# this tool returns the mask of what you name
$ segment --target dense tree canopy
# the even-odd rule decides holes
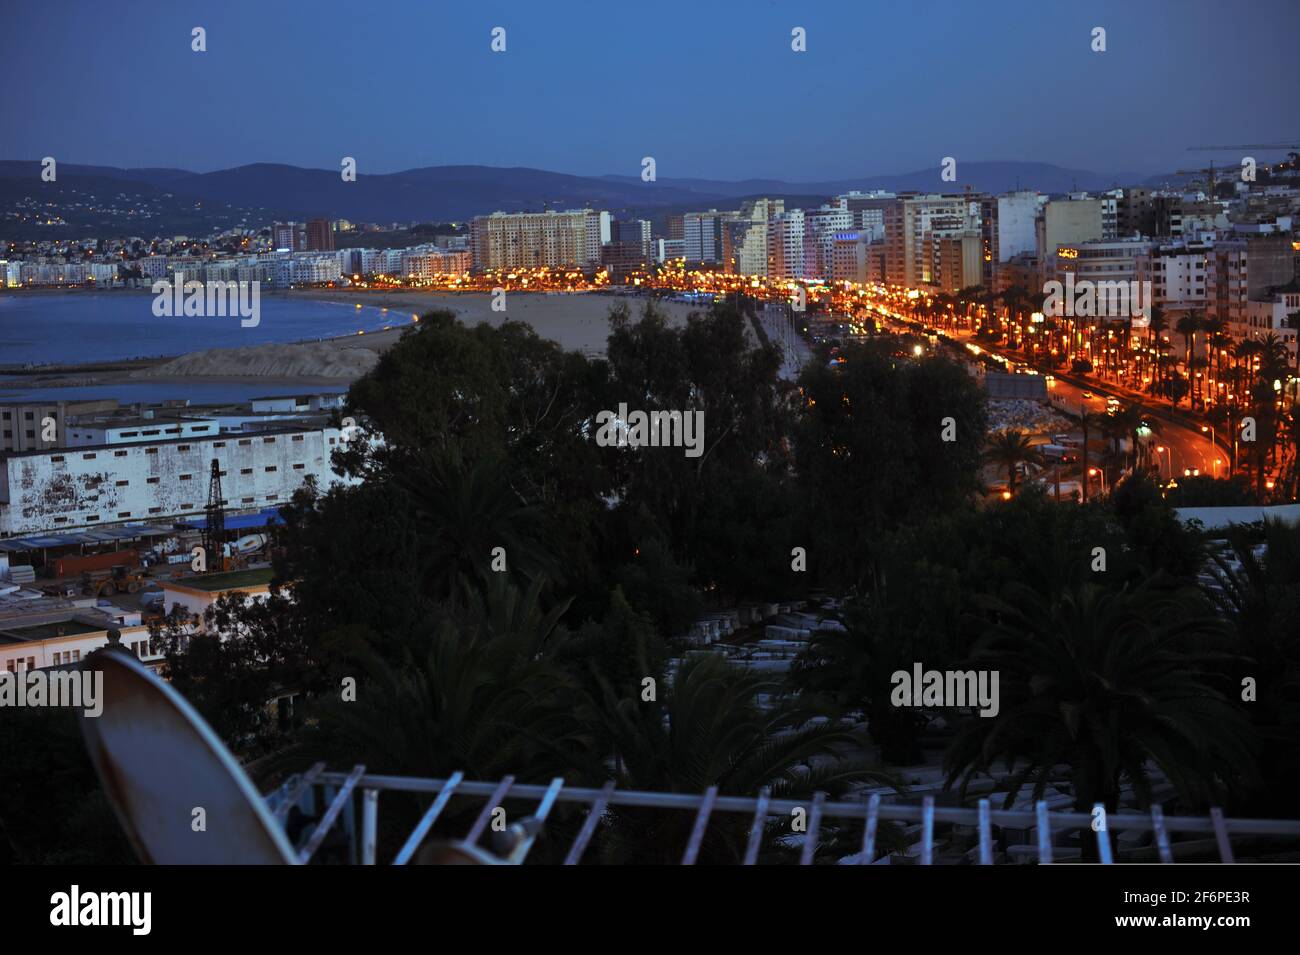
[[[1227,595],[1216,608],[1202,590],[1205,548],[1139,467],[1104,498],[1076,505],[1017,484],[1012,500],[989,502],[981,493],[982,465],[993,459],[1003,471],[1035,457],[1021,434],[990,441],[983,390],[961,364],[936,356],[916,358],[885,338],[818,354],[795,382],[781,378],[781,352],[755,332],[742,304],[729,300],[677,323],[650,304],[638,317],[616,305],[604,358],[566,352],[520,323],[466,327],[447,311],[427,314],[350,391],[347,412],[362,428],[337,454],[337,467],[363,480],[354,486],[305,487],[284,510],[275,571],[284,595],[256,608],[222,602],[206,622],[221,637],[191,635],[179,620],[167,624],[169,675],[242,755],[273,754],[258,766],[278,774],[321,760],[393,773],[515,778],[683,791],[849,793],[864,783],[900,781],[880,765],[915,766],[945,734],[945,766],[954,789],[1012,763],[1017,774],[997,783],[1008,801],[1065,763],[1077,804],[1115,803],[1123,786],[1145,799],[1152,766],[1166,774],[1189,809],[1214,801],[1259,806],[1268,781],[1296,773],[1294,614],[1299,592],[1287,537],[1271,530],[1272,561],[1223,564]],[[818,594],[844,597],[783,679],[687,655],[682,636],[703,611]],[[996,666],[1004,675],[1004,704],[995,719],[892,705],[891,675],[920,661],[927,667]],[[668,812],[612,812],[595,835],[593,858],[666,862],[680,849],[682,821]],[[698,455],[679,447],[606,446],[597,440],[599,415],[620,409],[704,414]],[[428,802],[394,796],[379,840],[388,851]],[[711,830],[703,858],[734,861],[748,836],[742,825]],[[1268,666],[1270,706],[1248,709],[1235,682]],[[287,726],[265,710],[266,699],[290,690],[302,701]],[[769,827],[766,858],[790,851],[788,826]],[[827,826],[823,847],[851,846],[859,832]],[[464,831],[463,808],[453,803],[435,833]],[[582,816],[558,808],[548,827],[571,834]],[[337,691],[349,676],[358,685],[355,701]]]

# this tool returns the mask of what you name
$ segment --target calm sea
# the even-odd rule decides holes
[[[303,300],[287,296],[261,295],[259,325],[244,329],[238,317],[155,317],[152,311],[153,295],[139,292],[76,292],[35,294],[0,293],[0,366],[62,364],[176,355],[201,349],[313,340],[407,324],[411,315],[372,307]],[[230,384],[196,381],[183,386],[138,382],[82,388],[31,389],[23,376],[0,377],[0,400],[69,399],[112,397],[129,402],[188,397],[196,401],[229,401],[265,394],[294,393],[303,389],[269,387],[255,382]]]

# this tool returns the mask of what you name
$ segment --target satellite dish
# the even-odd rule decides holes
[[[291,845],[256,788],[215,733],[188,702],[126,650],[107,649],[88,655],[81,669],[103,674],[102,713],[97,717],[81,716],[82,731],[93,763],[121,823],[141,861],[148,864],[294,864],[297,860]],[[203,811],[204,831],[195,831],[199,808]]]

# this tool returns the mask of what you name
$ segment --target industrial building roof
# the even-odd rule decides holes
[[[225,431],[218,433],[193,435],[114,443],[0,452],[0,461],[11,458],[66,455],[112,450],[116,451],[145,446],[149,447],[180,444],[196,444],[202,442],[240,440],[258,437],[269,437],[295,433],[307,434],[322,431],[322,427],[302,423],[299,417],[276,422],[268,421],[257,431]]]
[[[78,531],[0,539],[0,551],[19,553],[80,544],[99,544],[148,537],[172,536],[176,530],[171,526],[128,524]]]
[[[257,513],[233,516],[226,515],[223,522],[225,530],[240,530],[265,527],[269,524],[284,523],[279,514],[279,508],[265,508]],[[196,529],[201,529],[206,526],[205,520],[200,519],[179,522],[180,526]]]

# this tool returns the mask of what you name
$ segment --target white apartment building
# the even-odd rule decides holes
[[[784,212],[784,200],[763,199],[745,201],[735,218],[722,222],[723,261],[727,270],[736,274],[759,276],[767,275],[769,266],[768,243],[769,220]]]
[[[1039,195],[1031,190],[1008,193],[997,197],[997,262],[1007,262],[1015,255],[1036,252],[1036,223],[1039,207]]]
[[[167,256],[161,255],[144,256],[133,264],[140,269],[143,277],[152,280],[165,278],[167,274],[168,260]]]
[[[853,229],[853,213],[848,209],[846,200],[839,199],[807,213],[805,217],[803,278],[824,279],[831,275],[833,254],[836,235]]]
[[[852,191],[836,197],[836,201],[848,209],[852,216],[851,229],[857,232],[870,242],[878,242],[884,240],[884,210],[897,198],[893,192],[877,191],[862,192]]]
[[[337,253],[325,253],[301,253],[293,255],[291,259],[291,280],[293,284],[321,284],[338,281],[342,273]]]
[[[271,432],[263,431],[12,453],[0,457],[0,537],[117,523],[202,515],[207,500],[211,460],[217,459],[222,478],[223,504],[233,510],[284,504],[310,475],[323,487],[341,479],[331,470],[330,455],[342,438],[339,428],[299,428]]]
[[[776,278],[803,278],[804,274],[805,212],[799,209],[790,209],[770,220],[768,231],[768,276]]]
[[[407,252],[402,257],[400,265],[400,274],[406,278],[421,281],[429,281],[438,276],[470,272],[472,263],[470,253],[466,251],[450,251],[445,249],[425,248]]]
[[[1300,287],[1294,283],[1287,289],[1278,290],[1270,299],[1263,301],[1250,300],[1246,304],[1241,318],[1230,324],[1231,333],[1236,340],[1254,339],[1261,340],[1273,333],[1285,343],[1293,368],[1295,364],[1298,346],[1297,330],[1290,326],[1290,315],[1300,312]]]

